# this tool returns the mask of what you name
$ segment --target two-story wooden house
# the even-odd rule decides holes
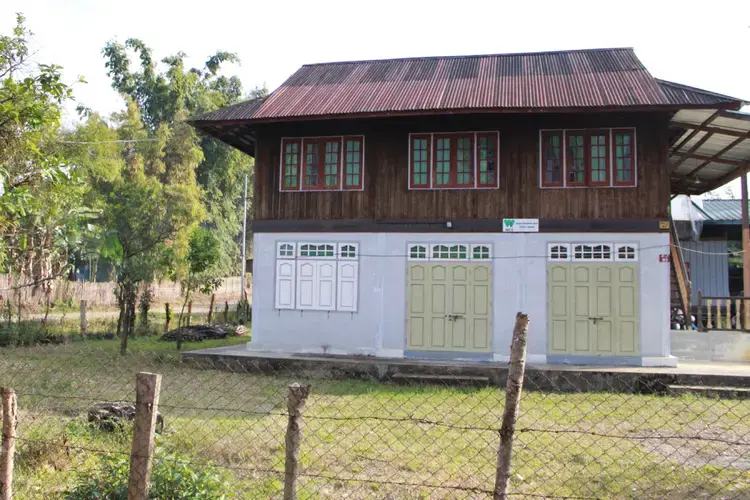
[[[252,226],[254,241],[252,349],[435,359],[507,360],[515,313],[522,309],[533,318],[528,347],[530,362],[674,365],[669,349],[670,265],[669,203],[671,182],[692,169],[690,160],[679,173],[669,168],[670,146],[685,133],[670,129],[670,121],[679,110],[739,110],[742,100],[654,79],[629,48],[561,52],[345,62],[303,66],[270,96],[238,104],[193,119],[195,127],[256,157]],[[705,188],[726,173],[709,169]]]

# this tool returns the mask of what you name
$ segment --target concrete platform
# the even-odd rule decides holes
[[[276,352],[251,351],[242,345],[183,352],[183,359],[198,363],[204,367],[240,371],[284,374],[305,372],[312,376],[372,378],[383,380],[439,380],[443,382],[505,384],[507,377],[507,363],[486,360],[470,361],[422,360],[358,356],[287,354]],[[670,385],[750,388],[750,363],[695,362],[682,362],[675,368],[619,366],[594,366],[527,364],[526,389],[533,390],[573,391],[577,392],[600,391],[668,393]]]

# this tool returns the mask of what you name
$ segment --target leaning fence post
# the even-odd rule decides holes
[[[134,425],[130,465],[130,471],[128,489],[128,500],[147,500],[149,496],[150,480],[154,447],[154,435],[156,424],[161,381],[161,375],[150,373],[142,372],[137,374],[136,381],[136,411]]]
[[[17,416],[17,402],[14,390],[9,388],[2,388],[2,407],[3,411],[2,432],[2,446],[0,456],[0,500],[10,500],[12,497],[12,483],[13,477]]]
[[[87,314],[86,310],[87,306],[87,302],[84,298],[80,302],[80,330],[81,336],[86,336],[87,332]]]
[[[516,318],[511,347],[510,358],[506,388],[506,398],[500,433],[500,444],[498,454],[495,489],[493,499],[498,500],[506,500],[509,483],[513,441],[516,421],[517,420],[523,383],[526,360],[526,350],[529,320],[528,315],[518,311]]]
[[[302,414],[306,400],[310,392],[310,385],[301,385],[295,382],[289,385],[287,404],[288,408],[288,423],[285,441],[286,450],[285,465],[284,500],[297,500],[297,479],[299,460],[299,452],[302,436]]]

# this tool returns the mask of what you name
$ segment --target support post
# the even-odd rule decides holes
[[[702,290],[699,289],[697,296],[698,302],[696,328],[699,332],[705,331],[703,324],[703,301]]]
[[[86,316],[87,301],[84,299],[80,301],[80,330],[81,336],[86,336],[87,332],[87,314]]]
[[[518,415],[523,384],[526,360],[526,350],[529,322],[528,315],[518,311],[513,332],[506,388],[506,397],[500,433],[500,445],[498,451],[495,488],[493,498],[495,500],[506,500],[510,477],[512,450],[516,422]]]
[[[161,380],[161,375],[151,373],[141,372],[136,375],[136,411],[134,423],[128,489],[128,500],[147,500],[149,496],[150,482],[154,445],[154,435],[156,426]]]
[[[2,407],[3,411],[2,432],[2,446],[0,454],[0,500],[9,500],[13,497],[12,490],[12,484],[13,478],[17,417],[17,402],[16,395],[13,389],[7,388],[2,388]]]
[[[288,423],[285,440],[286,453],[285,462],[284,500],[297,500],[297,479],[299,463],[299,453],[302,436],[302,414],[306,400],[310,392],[310,385],[301,385],[295,382],[289,385],[287,402],[288,410]]]
[[[743,291],[742,296],[750,296],[750,223],[748,213],[748,191],[747,170],[741,175],[741,204],[742,226],[743,285]]]
[[[247,175],[245,175],[244,186],[243,209],[243,221],[242,244],[241,260],[242,259],[240,270],[241,268],[240,281],[241,286],[240,303],[246,299],[245,285],[246,265],[246,242],[247,220],[247,201],[248,179]]]

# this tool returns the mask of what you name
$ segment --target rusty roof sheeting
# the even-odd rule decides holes
[[[630,48],[615,48],[536,53],[399,59],[315,64],[303,66],[275,91],[262,101],[256,100],[224,108],[197,118],[192,121],[271,121],[276,119],[412,112],[502,109],[526,110],[695,105],[742,102],[733,98],[654,79]]]

